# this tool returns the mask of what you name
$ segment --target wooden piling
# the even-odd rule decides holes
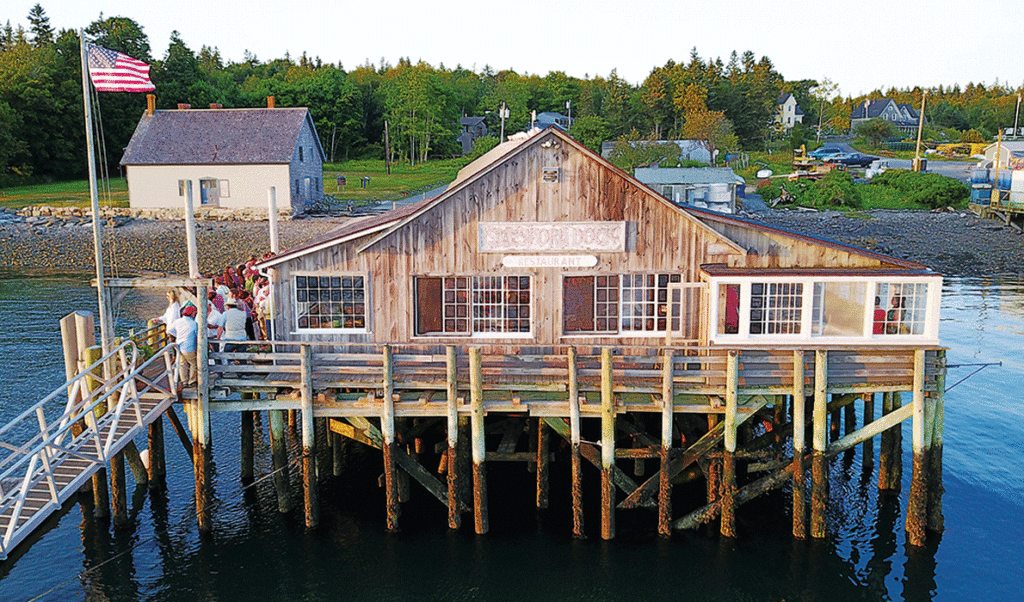
[[[308,529],[318,526],[320,514],[316,473],[316,455],[313,398],[312,355],[312,348],[308,345],[301,345],[300,350],[301,389],[302,447],[304,506],[305,525]]]
[[[879,479],[878,486],[880,490],[896,491],[901,487],[902,479],[902,437],[901,424],[897,424],[882,433],[879,458]],[[882,411],[883,416],[902,408],[901,395],[899,391],[884,393]]]
[[[148,485],[151,490],[163,489],[166,485],[166,470],[165,447],[162,416],[158,416],[149,426],[147,436],[149,461],[148,472],[149,476]]]
[[[844,425],[843,436],[853,433],[856,429],[856,414],[855,412],[856,408],[855,404],[851,403],[843,407],[844,417]]]
[[[923,546],[925,541],[925,530],[927,522],[927,489],[929,460],[928,453],[924,382],[925,352],[922,348],[914,351],[913,400],[913,412],[912,433],[913,457],[911,487],[907,502],[906,527],[908,545]]]
[[[793,472],[792,495],[793,517],[792,523],[793,535],[794,539],[805,539],[807,535],[805,492],[805,474],[803,463],[805,447],[805,423],[806,405],[804,375],[804,351],[798,350],[793,352],[793,381],[792,406],[793,418],[792,422],[793,430]]]
[[[343,436],[337,433],[329,432],[328,435],[332,442],[331,448],[332,456],[332,475],[336,477],[341,475],[344,469]]]
[[[841,435],[841,430],[840,426],[842,419],[842,409],[837,408],[831,412],[829,423],[829,441],[835,441],[839,439]],[[840,396],[837,394],[833,394],[833,401],[837,400]]]
[[[585,538],[582,492],[581,426],[580,421],[580,398],[578,382],[578,374],[575,347],[570,347],[567,351],[568,375],[568,396],[571,452],[571,472],[572,478],[571,489],[572,499],[573,533],[575,538]]]
[[[111,458],[110,467],[111,504],[113,525],[115,529],[126,527],[129,523],[127,505],[126,476],[125,461],[123,451],[115,454]]]
[[[290,512],[292,505],[289,489],[290,480],[287,448],[285,436],[286,410],[268,410],[269,434],[270,432],[273,479],[277,496],[279,513],[286,513]]]
[[[210,470],[211,439],[210,418],[210,385],[208,332],[208,328],[198,328],[197,359],[198,368],[197,387],[197,401],[194,405],[195,415],[195,427],[193,431],[193,456],[195,480],[196,509],[199,532],[208,533],[212,528],[212,522],[208,507],[211,498],[209,488],[211,479]],[[197,286],[196,293],[199,302],[198,315],[203,316],[208,315],[207,286]]]
[[[489,529],[488,509],[485,466],[484,465],[486,453],[485,444],[484,419],[485,415],[484,408],[481,349],[478,347],[469,348],[471,396],[471,411],[473,482],[474,524],[476,533],[481,535],[486,533]]]
[[[661,439],[658,509],[658,532],[661,537],[669,537],[671,533],[671,484],[669,474],[669,464],[671,460],[674,401],[674,390],[673,375],[674,361],[672,349],[666,349],[663,354],[662,390]]]
[[[456,349],[452,346],[446,346],[446,382],[447,404],[446,408],[447,456],[448,518],[449,529],[458,529],[461,525],[461,515],[459,511],[459,505],[461,497],[459,489],[460,483],[458,465],[458,439],[459,435],[458,420],[458,394]]]
[[[101,466],[92,477],[92,486],[94,505],[94,516],[101,518],[109,516],[111,506],[109,488],[107,478],[107,470]],[[99,361],[102,357],[102,349],[96,345],[81,349],[83,366],[88,367]],[[96,379],[88,378],[86,386],[90,391],[96,390],[100,384],[100,376],[97,372]],[[101,403],[96,406],[94,413],[97,419],[106,413],[106,403]],[[88,325],[75,323],[78,328],[79,336],[81,339],[83,331]],[[90,314],[87,320],[80,320],[91,325],[92,319]],[[76,320],[81,316],[76,315]]]
[[[538,418],[536,422],[537,447],[536,472],[537,489],[536,494],[536,504],[538,509],[544,509],[548,508],[549,502],[549,468],[548,464],[549,448],[549,439],[546,425],[543,420]]]
[[[812,472],[811,520],[810,533],[812,538],[824,538],[826,534],[826,525],[825,516],[827,504],[827,474],[824,454],[826,449],[827,373],[827,351],[817,350],[815,354],[815,364],[812,441],[813,447]]]
[[[400,513],[397,467],[396,463],[395,418],[394,403],[393,360],[392,347],[386,344],[383,348],[383,397],[381,405],[381,420],[383,441],[382,450],[384,467],[387,527],[387,532],[396,532],[398,528],[398,520]]]
[[[863,426],[866,427],[874,421],[874,393],[865,393],[862,398],[863,400]],[[864,442],[862,449],[862,466],[865,471],[870,472],[873,467],[874,461],[874,443],[873,439],[869,439]]]
[[[611,476],[615,461],[615,446],[614,442],[615,424],[615,406],[612,375],[612,350],[604,347],[601,351],[601,466],[602,481],[601,486],[601,504],[602,514],[601,535],[603,540],[610,540],[614,538],[615,528],[614,518],[615,502],[615,489]]]
[[[721,509],[720,532],[722,536],[736,538],[735,511],[735,494],[736,490],[735,471],[735,454],[737,447],[737,422],[738,400],[737,396],[738,374],[738,351],[730,350],[727,357],[726,374],[726,402],[724,418],[724,451],[722,460],[721,501]]]
[[[241,440],[240,477],[243,484],[249,484],[253,482],[255,473],[254,466],[254,446],[255,424],[255,411],[242,411],[241,414],[240,436]],[[250,394],[242,393],[243,400]]]
[[[942,464],[944,416],[945,369],[946,359],[946,350],[937,350],[937,360],[940,369],[935,379],[934,415],[932,422],[928,487],[928,512],[927,523],[928,529],[941,534],[944,530],[944,518],[942,506],[942,498],[944,491],[942,480],[943,469]]]

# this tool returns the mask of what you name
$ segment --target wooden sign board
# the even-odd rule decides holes
[[[626,252],[626,222],[480,222],[478,251],[486,253],[501,253],[618,252]]]
[[[503,258],[502,265],[508,268],[532,268],[547,267],[570,268],[588,268],[595,267],[598,263],[598,258],[593,255],[508,255]]]

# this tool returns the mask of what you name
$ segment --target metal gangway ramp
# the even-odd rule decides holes
[[[177,381],[174,369],[176,345],[165,346],[139,365],[139,349],[133,341],[128,340],[31,407],[0,429],[0,561],[4,559],[100,469],[166,410],[177,397]],[[112,374],[104,379],[104,364]]]

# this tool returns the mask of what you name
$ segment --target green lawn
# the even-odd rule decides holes
[[[88,207],[90,203],[89,185],[87,179],[63,182],[3,188],[0,192],[0,207],[18,209],[31,205],[44,205],[58,207]],[[102,182],[99,192],[99,201],[101,206],[128,207],[128,196],[126,179],[117,178],[109,181],[109,191],[104,188]]]
[[[346,200],[351,199],[358,203],[374,201],[393,201],[434,188],[452,181],[459,170],[468,163],[465,159],[446,159],[429,161],[409,167],[408,162],[400,162],[392,165],[391,175],[386,173],[384,162],[379,160],[355,160],[338,163],[328,163],[324,165],[324,191],[339,199]],[[336,184],[337,176],[346,176],[347,184],[339,188]],[[370,178],[367,188],[361,188],[361,179],[364,175]]]

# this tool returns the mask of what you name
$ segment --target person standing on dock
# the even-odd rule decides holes
[[[188,305],[181,312],[182,316],[169,325],[167,332],[169,337],[178,345],[179,357],[179,382],[187,386],[194,386],[197,381],[197,343],[198,325],[194,319],[197,314],[196,306]]]
[[[223,317],[223,322],[219,332],[219,338],[225,342],[223,351],[230,353],[245,349],[245,344],[228,343],[228,341],[246,341],[246,332],[245,328],[246,320],[246,314],[244,310],[238,308],[238,303],[236,299],[230,298],[226,303],[226,310]]]
[[[157,320],[161,322],[168,328],[177,320],[181,317],[180,306],[177,297],[177,292],[173,289],[168,289],[166,294],[168,305],[164,313]]]

